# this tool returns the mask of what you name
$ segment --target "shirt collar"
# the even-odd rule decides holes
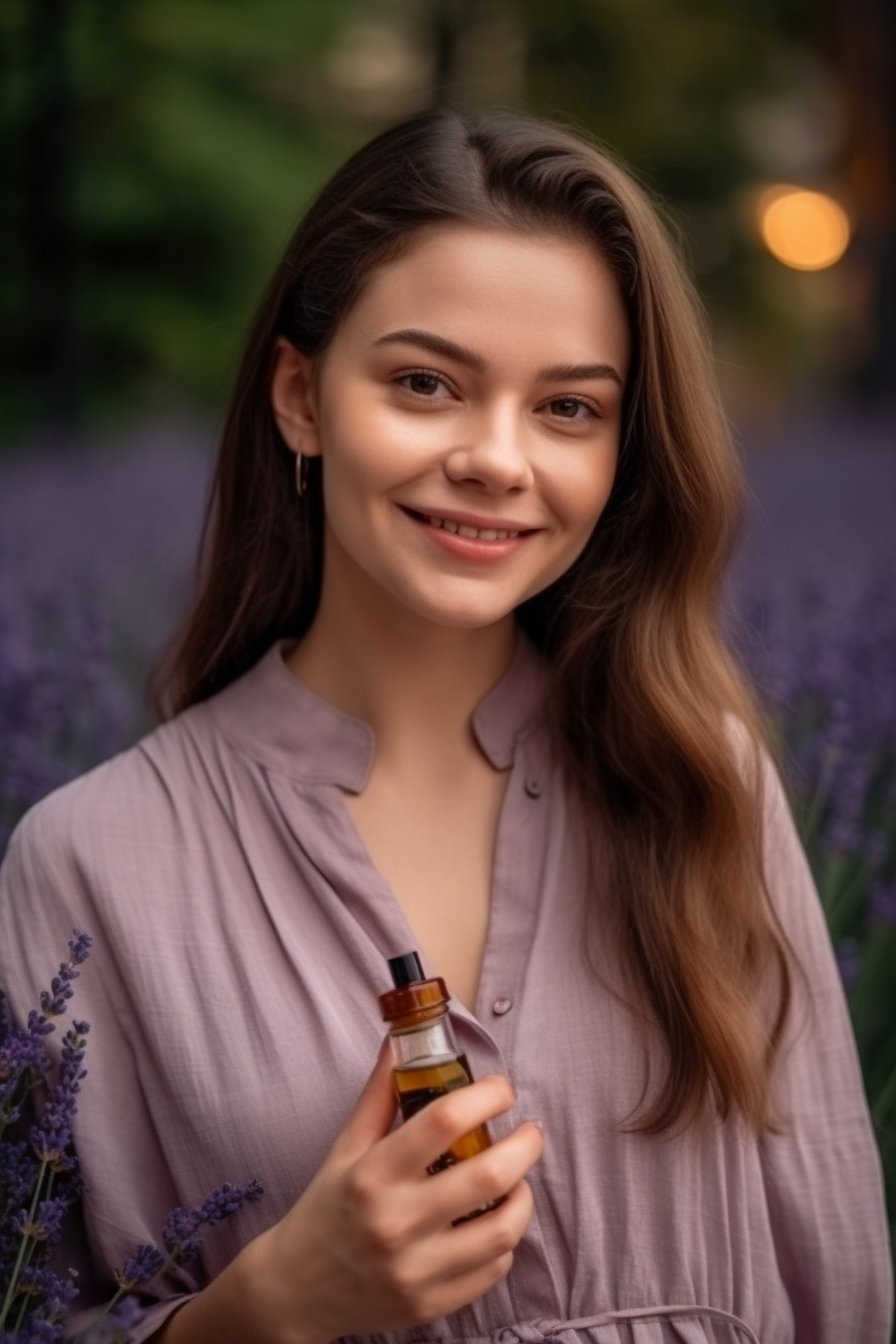
[[[293,641],[279,639],[250,670],[200,707],[212,716],[220,732],[243,753],[298,782],[309,784],[334,784],[357,794],[363,791],[372,769],[376,743],[370,725],[340,710],[297,681],[283,660]],[[519,631],[514,659],[505,674],[477,706],[473,715],[473,731],[480,747],[495,769],[506,769],[512,766],[516,745],[541,719],[547,673],[543,658],[523,633]]]

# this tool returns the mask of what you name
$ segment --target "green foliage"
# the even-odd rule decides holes
[[[738,115],[744,103],[774,91],[782,69],[798,54],[819,46],[820,13],[808,0],[726,0],[684,0],[671,6],[664,0],[562,0],[547,6],[540,0],[518,0],[528,28],[527,90],[533,111],[574,121],[621,155],[648,188],[664,202],[712,315],[723,325],[738,327],[746,344],[767,349],[770,363],[794,359],[796,344],[808,336],[786,304],[789,292],[780,268],[762,252],[745,220],[743,191],[763,175],[750,159],[739,132]]]
[[[51,38],[59,43],[73,111],[73,185],[69,205],[61,183],[59,212],[68,212],[74,245],[73,307],[81,401],[95,413],[178,393],[221,401],[222,386],[253,304],[306,198],[351,146],[322,126],[308,108],[307,87],[321,52],[345,14],[345,0],[314,4],[284,0],[188,0],[63,0]],[[5,0],[0,27],[5,69],[0,117],[11,196],[7,204],[8,245],[0,262],[0,308],[7,347],[3,359],[9,382],[0,395],[0,412],[8,427],[41,411],[24,397],[35,358],[35,275],[29,252],[28,155],[34,153],[31,129],[41,74],[35,13],[28,0]]]

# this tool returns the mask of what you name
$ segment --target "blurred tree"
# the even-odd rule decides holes
[[[0,310],[4,343],[0,425],[8,430],[36,420],[51,429],[73,429],[85,406],[94,414],[182,394],[220,398],[222,379],[254,299],[292,221],[310,190],[347,149],[344,131],[328,132],[310,112],[306,95],[316,64],[349,7],[344,0],[300,4],[287,0],[115,0],[4,0],[0,12],[0,127],[5,181],[4,246],[0,260]]]
[[[75,134],[70,43],[72,0],[32,0],[25,33],[27,58],[32,76],[23,125],[22,219],[24,238],[22,270],[31,299],[23,315],[23,346],[27,363],[34,371],[34,387],[47,424],[56,431],[69,427],[76,415],[78,348],[74,313],[76,228],[73,213],[73,157]]]
[[[855,391],[876,401],[896,402],[896,9],[891,0],[837,0],[836,53],[844,77],[850,109],[851,134],[847,154],[848,176],[860,219],[857,247],[871,298],[867,306],[865,330],[859,334],[857,357],[852,369]]]

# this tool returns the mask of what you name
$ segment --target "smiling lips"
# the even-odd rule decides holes
[[[449,532],[466,538],[488,542],[519,537],[519,531],[500,530],[493,528],[482,528],[478,529],[470,525],[429,515],[427,520],[431,526],[444,529]]]
[[[426,512],[421,512],[405,507],[404,510],[418,522],[426,523],[431,527],[465,539],[489,543],[514,540],[535,530],[517,525],[513,527],[489,521],[480,525],[454,518],[448,518]]]

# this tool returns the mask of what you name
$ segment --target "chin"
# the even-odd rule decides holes
[[[423,600],[408,603],[412,611],[430,623],[446,628],[461,630],[485,629],[500,624],[513,615],[518,604],[508,605],[478,602],[440,602]]]

